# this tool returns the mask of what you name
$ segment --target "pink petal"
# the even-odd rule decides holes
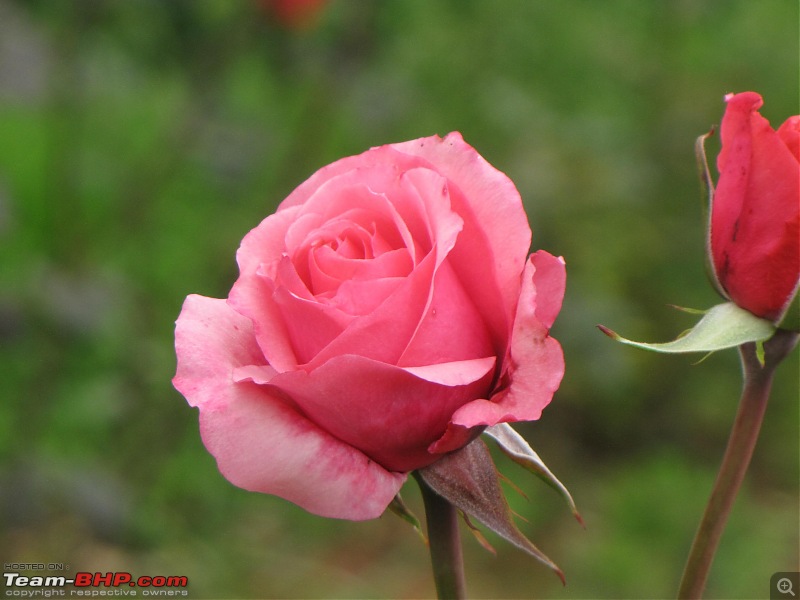
[[[562,257],[556,257],[543,250],[539,250],[530,257],[534,267],[533,281],[534,287],[535,316],[547,329],[551,328],[561,310],[566,284],[566,275],[565,262]]]
[[[216,387],[226,387],[225,379],[230,377],[232,368],[247,365],[265,365],[266,361],[252,335],[252,323],[228,307],[224,300],[190,294],[185,300],[180,314],[176,322],[175,345],[178,362],[173,384],[187,399],[190,405],[199,406],[214,398]],[[213,338],[213,345],[205,343]]]
[[[489,400],[479,399],[464,405],[454,414],[446,434],[430,448],[430,452],[446,452],[456,449],[468,441],[472,434],[469,429],[480,426],[491,426],[498,423],[535,420],[539,418],[543,409],[551,400],[563,377],[565,366],[560,344],[550,336],[545,322],[553,320],[563,298],[565,279],[564,260],[540,251],[530,257],[522,276],[522,286],[511,341],[508,373],[501,377],[501,383],[508,385]]]
[[[294,400],[308,417],[338,439],[357,448],[389,470],[404,472],[425,466],[437,458],[428,454],[427,447],[443,433],[452,414],[461,405],[488,392],[491,383],[495,358],[491,357],[442,366],[432,366],[415,369],[403,369],[359,356],[346,355],[335,357],[311,372],[299,371],[283,373],[275,376],[269,383]]]
[[[233,372],[248,378],[272,378],[271,368],[265,367],[249,321],[231,309],[224,301],[200,296],[188,296],[176,325],[176,347],[178,367],[173,383],[191,405],[200,407],[201,435],[208,450],[216,458],[220,471],[233,484],[249,490],[278,495],[320,516],[356,520],[371,519],[380,515],[403,484],[405,475],[386,471],[357,450],[324,432],[297,412],[282,398],[273,394],[269,388],[251,383],[234,383]]]
[[[339,287],[335,296],[329,300],[331,305],[350,315],[359,316],[372,313],[403,284],[405,278],[397,277],[388,277],[366,281],[344,281]]]
[[[358,520],[372,519],[380,516],[406,480],[405,474],[388,472],[359,451],[323,431],[280,400],[255,384],[240,383],[231,385],[227,396],[212,408],[200,412],[201,435],[209,452],[216,457],[219,471],[233,484],[251,491],[277,495],[315,514],[325,517]]]
[[[258,366],[260,365],[247,365],[233,368],[231,375],[234,382],[238,383],[247,381],[259,384],[265,384],[270,382],[277,373],[276,370],[268,365]]]
[[[413,267],[412,261],[406,248],[388,251],[372,259],[358,259],[344,258],[329,247],[322,247],[315,253],[314,262],[320,274],[336,280],[336,288],[342,282],[352,280],[366,281],[390,277],[404,277],[408,275]],[[318,290],[320,286],[315,286]]]
[[[257,273],[242,273],[229,293],[228,303],[236,312],[249,318],[254,324],[254,333],[256,341],[270,365],[279,371],[291,370],[297,367],[298,359],[293,348],[287,327],[283,321],[281,310],[273,298],[275,290],[274,283],[264,276]]]
[[[279,212],[299,206],[311,198],[327,181],[355,170],[369,172],[373,167],[390,168],[399,174],[419,167],[434,171],[447,179],[452,211],[465,220],[456,246],[449,256],[468,293],[487,322],[497,354],[506,350],[519,288],[519,278],[529,247],[531,234],[518,192],[510,180],[490,165],[455,132],[443,139],[436,136],[372,149],[360,155],[342,159],[319,170],[293,192],[279,207]]]
[[[261,279],[273,279],[295,296],[307,300],[313,300],[314,297],[300,276],[288,255],[284,255],[279,262],[274,277],[270,277],[265,270],[260,269],[255,272]]]
[[[346,329],[318,354],[309,364],[309,369],[314,369],[335,357],[348,354],[356,354],[381,362],[397,364],[413,335],[428,306],[435,272],[437,255],[434,251],[426,257],[407,278],[403,279],[391,295],[371,313],[358,317],[351,322]]]
[[[434,365],[484,356],[493,356],[495,352],[484,319],[479,313],[450,265],[449,261],[445,261],[436,273],[433,286],[433,295],[425,315],[411,341],[398,361],[399,366]]]
[[[461,386],[470,384],[486,374],[496,364],[496,357],[491,356],[483,358],[434,364],[413,367],[404,367],[403,370],[421,379],[446,386]]]
[[[404,191],[398,185],[399,176],[394,168],[386,167],[377,167],[370,169],[359,168],[342,173],[324,183],[308,197],[301,211],[317,213],[322,223],[346,221],[357,223],[366,228],[373,222],[379,227],[381,236],[394,248],[406,247],[413,253],[415,246],[414,242],[417,232],[409,231],[408,224],[398,211],[397,204],[401,202]],[[289,251],[294,252],[295,248],[289,245]]]
[[[359,155],[346,157],[321,168],[294,190],[280,205],[278,211],[286,210],[303,204],[316,193],[318,189],[330,180],[343,174],[356,170],[368,172],[374,167],[378,166],[391,168],[398,174],[413,167],[426,165],[426,161],[399,152],[388,146],[382,146],[373,148]]]
[[[237,261],[241,276],[252,276],[262,267],[272,276],[285,251],[285,239],[287,232],[300,215],[298,209],[291,210],[280,211],[267,217],[256,227],[245,235],[236,254]]]
[[[271,365],[280,371],[295,368],[297,361],[285,328],[280,320],[280,313],[271,298],[275,288],[268,280],[274,278],[285,256],[285,239],[288,231],[300,216],[299,209],[290,209],[269,216],[243,238],[236,255],[240,273],[229,294],[228,303],[235,311],[251,319],[255,325],[255,336],[262,351]],[[290,286],[295,294],[301,295],[302,282],[296,281]]]
[[[280,287],[275,290],[273,296],[274,302],[280,311],[281,321],[285,327],[295,355],[299,364],[305,364],[311,361],[320,351],[341,334],[352,321],[354,317],[328,304],[296,297],[285,288]]]
[[[458,243],[449,257],[464,286],[497,338],[497,349],[504,348],[519,292],[519,278],[531,243],[531,232],[518,190],[507,176],[493,167],[465,142],[459,133],[455,132],[442,139],[435,136],[393,145],[394,149],[423,159],[448,180],[453,210],[463,218],[464,224]]]
[[[454,246],[462,224],[462,220],[448,209],[445,181],[434,172],[411,172],[403,175],[398,182],[399,189],[392,190],[391,196],[399,211],[405,211],[404,223],[412,220],[409,214],[415,210],[409,206],[416,204],[428,213],[425,227],[428,231],[433,245],[431,252],[381,306],[355,321],[316,358],[313,364],[318,365],[335,355],[352,353],[390,363],[397,363],[420,322],[432,296],[431,277],[445,259],[448,251]],[[432,185],[438,201],[432,202],[426,199]],[[467,357],[484,356],[484,351]]]

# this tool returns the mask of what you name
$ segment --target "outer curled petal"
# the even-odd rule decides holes
[[[502,378],[509,384],[489,400],[479,399],[465,405],[455,412],[446,434],[432,447],[432,451],[443,452],[457,448],[469,439],[471,427],[490,426],[503,422],[512,422],[538,419],[558,388],[564,373],[565,363],[560,344],[549,335],[549,326],[560,308],[565,288],[566,275],[564,260],[541,250],[530,257],[522,276],[522,286],[512,334],[508,372]]]
[[[200,407],[201,434],[207,448],[216,459],[221,473],[235,485],[250,490],[278,495],[318,515],[358,520],[375,518],[380,515],[405,481],[405,475],[388,472],[357,450],[321,430],[295,410],[291,404],[268,388],[248,381],[233,381],[234,370],[264,363],[254,338],[250,321],[232,310],[225,301],[192,295],[188,297],[176,325],[176,348],[178,356],[178,370],[173,383],[191,405]],[[262,366],[259,371],[268,376],[273,370],[268,366]]]
[[[210,453],[215,456],[220,472],[232,483],[247,490],[277,495],[315,514],[326,517],[365,521],[380,516],[407,478],[404,474],[389,472],[357,450],[320,429],[287,405],[255,384],[241,383],[232,388],[227,402],[201,411],[200,422],[203,441]]]

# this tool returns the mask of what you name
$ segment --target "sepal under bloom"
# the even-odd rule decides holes
[[[478,438],[459,450],[448,454],[438,461],[422,469],[418,470],[415,474],[421,482],[461,511],[468,519],[473,517],[506,540],[546,565],[565,583],[564,575],[560,568],[525,536],[514,523],[513,514],[504,496],[498,473],[488,449],[482,439]]]

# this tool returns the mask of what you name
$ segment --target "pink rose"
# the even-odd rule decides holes
[[[322,168],[290,194],[277,211],[245,236],[237,254],[240,275],[226,300],[189,295],[176,324],[177,374],[172,382],[192,406],[199,406],[201,437],[226,479],[245,489],[278,495],[318,515],[356,520],[379,517],[410,473],[469,443],[487,425],[538,418],[560,384],[565,369],[561,347],[548,333],[561,307],[565,283],[564,261],[540,250],[528,258],[531,233],[518,191],[509,179],[486,162],[457,132],[443,138],[433,137],[379,147]]]
[[[800,141],[800,117],[790,117],[776,132],[758,112],[763,103],[762,97],[753,91],[726,96],[727,107],[721,126],[722,148],[717,161],[720,177],[713,197],[710,226],[710,252],[717,280],[726,296],[739,306],[760,317],[776,322],[780,321],[796,293],[800,276]]]

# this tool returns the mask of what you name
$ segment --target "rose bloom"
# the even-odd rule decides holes
[[[720,176],[712,199],[709,239],[709,250],[716,277],[722,291],[730,300],[759,317],[777,322],[781,320],[796,293],[800,279],[800,116],[790,117],[776,132],[758,111],[763,103],[761,96],[753,92],[726,95],[727,106],[721,125],[722,148],[717,160]]]
[[[356,520],[379,517],[410,473],[469,443],[486,425],[537,419],[559,386],[565,368],[561,346],[548,334],[562,304],[565,284],[564,261],[541,250],[528,257],[531,233],[518,191],[508,178],[485,161],[457,132],[443,138],[433,137],[379,147],[321,168],[287,197],[278,209],[245,236],[236,255],[240,274],[226,300],[189,295],[176,324],[177,373],[172,383],[199,410],[201,437],[225,478],[244,489],[278,495],[318,515]]]

